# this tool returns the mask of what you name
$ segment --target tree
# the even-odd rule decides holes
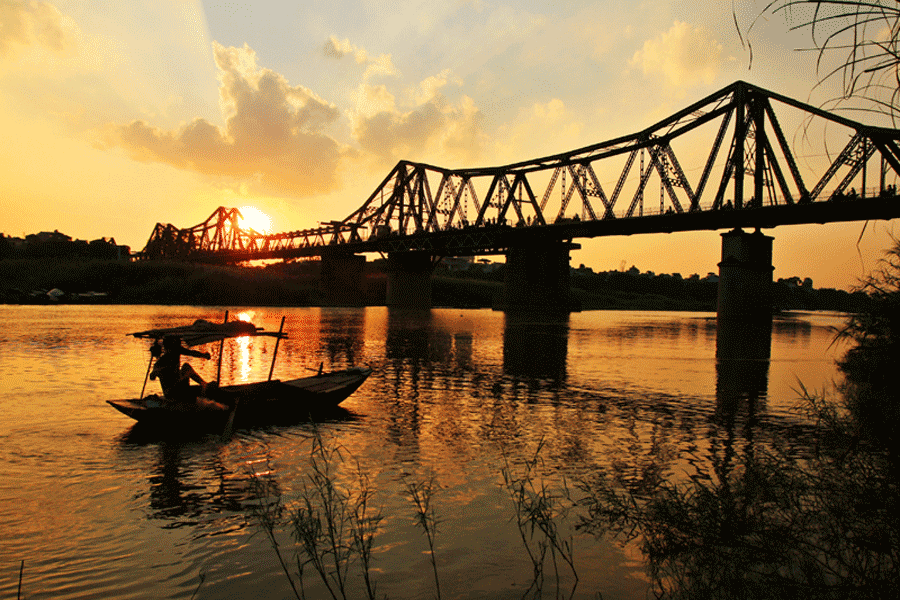
[[[768,13],[783,16],[792,30],[809,29],[814,51],[818,52],[817,65],[820,85],[835,78],[840,79],[842,95],[834,100],[845,105],[851,100],[863,100],[867,106],[858,109],[888,115],[895,124],[900,118],[900,4],[895,0],[771,0],[762,11],[760,17]]]
[[[900,242],[895,242],[894,246],[888,251],[875,272],[864,280],[860,289],[868,294],[871,300],[866,309],[852,315],[840,335],[854,344],[837,364],[847,379],[843,390],[847,406],[856,422],[861,435],[879,441],[896,453],[897,427],[900,422],[900,392],[897,387],[897,370],[900,365],[900,284]]]

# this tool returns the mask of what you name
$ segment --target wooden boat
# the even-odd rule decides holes
[[[178,336],[186,345],[191,346],[215,342],[234,337],[267,335],[277,338],[269,380],[242,384],[219,386],[215,383],[207,385],[205,393],[201,395],[199,386],[191,386],[187,395],[176,400],[153,394],[134,399],[118,400],[106,400],[112,407],[141,423],[169,427],[186,427],[213,430],[231,429],[235,420],[243,426],[290,422],[336,407],[361,386],[373,370],[367,367],[357,367],[324,373],[321,367],[316,375],[287,380],[271,379],[279,340],[288,337],[281,332],[265,332],[249,323],[237,321],[220,325],[201,320],[187,326],[152,330],[128,334],[140,338],[158,340],[170,335]]]

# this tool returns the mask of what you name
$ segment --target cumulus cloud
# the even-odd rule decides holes
[[[246,45],[242,48],[224,47],[214,42],[214,58],[220,73],[220,103],[227,123],[223,128],[199,118],[173,131],[165,131],[144,121],[135,121],[128,125],[113,127],[106,139],[106,144],[122,147],[136,160],[169,164],[182,169],[194,170],[205,174],[241,180],[253,180],[266,191],[291,194],[313,194],[335,189],[339,163],[348,151],[322,130],[339,117],[339,110],[302,86],[291,86],[282,75],[258,66],[255,52]]]
[[[446,70],[394,94],[383,84],[376,85],[363,80],[353,93],[354,106],[344,113],[302,85],[293,86],[281,75],[258,65],[256,53],[246,45],[240,48],[212,44],[220,81],[219,94],[224,126],[199,117],[174,129],[164,129],[145,120],[109,126],[100,145],[122,148],[135,160],[160,163],[220,178],[235,185],[250,185],[254,190],[291,196],[326,193],[339,187],[339,174],[352,166],[382,169],[402,159],[471,164],[486,144],[481,111],[468,96],[451,100],[444,94],[448,86],[462,84]],[[363,63],[370,59],[350,44],[333,39],[327,50],[339,57],[354,56]],[[349,122],[350,145],[337,142],[333,127],[343,115]]]
[[[427,78],[406,94],[410,105],[401,107],[383,85],[377,86],[362,84],[356,92],[357,110],[351,113],[352,132],[362,149],[379,159],[380,163],[392,163],[399,159],[426,160],[431,152],[438,152],[443,156],[464,161],[476,159],[480,154],[485,138],[482,127],[482,114],[471,99],[465,96],[457,103],[450,102],[440,91],[450,80],[449,72]]]
[[[340,40],[332,34],[323,46],[323,52],[326,57],[337,59],[341,59],[346,56],[352,56],[357,64],[365,66],[364,80],[368,80],[376,75],[390,76],[399,74],[392,63],[391,54],[382,54],[376,57],[370,56],[365,49],[355,46],[347,39]]]
[[[0,56],[9,55],[24,47],[36,45],[56,51],[64,51],[72,43],[71,27],[56,7],[48,2],[33,0],[0,0]]]
[[[646,41],[641,49],[636,52],[630,62],[631,66],[641,69],[645,76],[660,76],[671,87],[684,89],[703,83],[707,84],[712,83],[719,72],[723,63],[723,46],[702,27],[695,27],[683,22],[676,21],[670,29],[653,39]]]

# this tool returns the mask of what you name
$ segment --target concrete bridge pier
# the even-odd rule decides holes
[[[768,359],[770,355],[770,348],[772,313],[772,300],[771,293],[773,281],[772,250],[773,237],[763,235],[758,229],[752,235],[737,229],[722,234],[722,259],[719,265],[718,300],[717,305],[717,358]]]
[[[431,309],[432,283],[431,278],[435,265],[432,255],[427,252],[393,252],[388,254],[387,263],[388,278],[386,296],[386,305],[393,308],[416,309]]]
[[[346,255],[323,255],[321,259],[320,289],[327,304],[335,306],[364,306],[366,301],[365,256],[348,254]]]
[[[581,246],[570,242],[553,242],[535,245],[512,247],[507,250],[504,286],[501,296],[495,304],[495,310],[512,311],[541,311],[568,312],[580,310],[580,306],[571,293],[570,284],[569,251]]]

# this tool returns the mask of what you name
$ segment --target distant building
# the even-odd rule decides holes
[[[578,268],[576,269],[572,269],[572,271],[576,272],[583,275],[589,274],[593,275],[594,273],[593,269],[589,267],[587,267],[583,264],[580,264]]]
[[[457,271],[468,271],[474,262],[474,257],[470,256],[463,256],[461,257],[445,257],[440,261],[447,269],[447,270],[452,272]]]
[[[3,238],[11,248],[15,250],[20,250],[24,248],[27,243],[25,239],[16,237],[7,236]]]
[[[483,258],[478,260],[475,267],[479,271],[483,273],[491,273],[503,266],[503,263],[497,263],[490,260],[491,259]]]
[[[57,229],[52,232],[42,232],[35,234],[30,234],[26,236],[26,242],[30,244],[33,243],[72,242],[72,237],[59,232]]]

